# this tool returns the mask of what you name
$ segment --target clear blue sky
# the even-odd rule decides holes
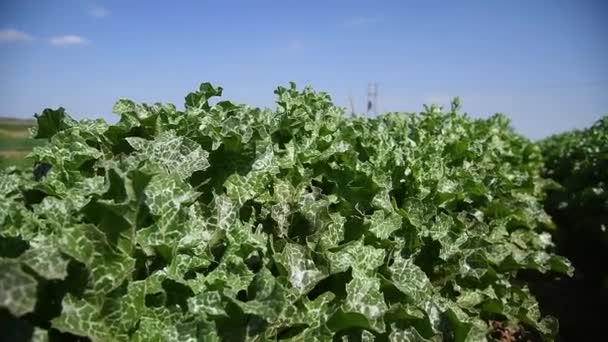
[[[499,111],[507,114],[518,131],[534,139],[571,128],[588,126],[608,110],[608,1],[421,1],[264,1],[171,1],[1,0],[0,5],[0,115],[27,117],[47,107],[65,106],[76,118],[99,117],[116,120],[110,109],[117,98],[124,97],[147,102],[172,102],[182,106],[184,95],[204,80],[225,87],[225,98],[258,106],[273,106],[273,89],[291,80],[329,92],[336,103],[345,107],[351,93],[357,110],[363,111],[368,81],[379,82],[379,111],[419,111],[424,103],[448,104],[452,96],[461,96],[465,111],[474,116],[487,116]]]

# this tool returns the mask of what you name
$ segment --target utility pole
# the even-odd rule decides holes
[[[372,114],[377,115],[377,105],[378,87],[377,83],[373,82],[375,83],[370,82],[368,85],[367,106],[367,115]]]

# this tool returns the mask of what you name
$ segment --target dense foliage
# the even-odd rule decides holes
[[[551,191],[548,200],[547,208],[560,220],[569,220],[563,227],[567,230],[577,231],[572,235],[580,236],[585,235],[587,240],[601,242],[603,249],[608,250],[608,116],[606,116],[587,129],[574,131],[553,136],[541,142],[546,165],[545,175],[559,183],[564,188]]]
[[[487,339],[492,321],[525,327],[548,339],[556,331],[555,321],[541,317],[536,300],[516,277],[520,270],[572,272],[568,261],[551,253],[550,221],[540,202],[546,182],[540,177],[542,162],[539,147],[511,131],[508,120],[500,115],[477,121],[459,113],[457,99],[448,114],[433,106],[418,114],[391,113],[374,118],[346,118],[325,93],[278,87],[276,110],[260,110],[222,100],[213,105],[207,100],[223,91],[206,83],[186,97],[185,111],[168,104],[145,105],[119,99],[114,108],[121,121],[111,126],[100,120],[75,122],[61,109],[43,111],[34,136],[50,140],[31,154],[37,165],[32,176],[8,169],[0,177],[0,188],[7,200],[1,202],[0,306],[36,325],[35,338],[42,340],[50,330],[82,336],[98,341],[187,341],[291,339],[295,341],[357,340],[478,341]]]
[[[603,334],[604,315],[597,315],[597,308],[608,307],[608,231],[608,116],[605,116],[588,129],[578,130],[549,137],[540,143],[545,159],[545,176],[557,182],[559,186],[549,191],[546,203],[546,209],[551,215],[559,228],[554,235],[559,253],[568,257],[573,263],[576,269],[575,277],[557,282],[551,281],[543,285],[542,294],[548,298],[543,301],[548,310],[559,316],[564,328],[562,332],[573,339],[579,339],[586,334],[593,337],[594,332]]]

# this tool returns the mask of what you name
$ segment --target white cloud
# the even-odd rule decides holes
[[[53,45],[58,46],[79,45],[87,44],[88,42],[86,39],[80,36],[76,35],[65,35],[61,36],[55,36],[50,38],[50,43]]]
[[[0,30],[0,42],[8,42],[25,41],[29,41],[33,39],[31,36],[24,32],[13,29],[3,29],[5,30]]]
[[[102,18],[107,16],[110,15],[110,11],[107,8],[99,6],[94,6],[89,9],[89,14],[93,16],[98,18]]]
[[[354,17],[348,18],[341,23],[342,28],[352,28],[364,26],[368,26],[381,23],[384,19],[382,17],[376,16],[357,16],[359,17]]]

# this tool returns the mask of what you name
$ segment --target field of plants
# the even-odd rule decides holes
[[[590,312],[606,306],[608,246],[608,116],[587,130],[564,133],[536,143],[516,133],[503,114],[477,120],[462,113],[458,97],[447,110],[427,105],[421,113],[388,113],[375,117],[349,117],[324,93],[292,85],[276,89],[276,109],[260,109],[212,98],[221,96],[222,88],[206,83],[186,96],[184,111],[171,104],[141,104],[121,98],[113,108],[121,119],[112,126],[101,120],[74,121],[63,108],[43,110],[32,133],[39,140],[23,165],[1,167],[0,181],[0,314],[9,338],[38,341],[518,341],[578,340],[602,328],[601,316]]]
[[[0,117],[0,167],[5,167],[13,165],[21,167],[29,167],[32,165],[29,160],[24,158],[31,150],[34,146],[42,145],[43,141],[31,139],[29,129],[35,125],[35,121],[29,120],[23,120]]]

